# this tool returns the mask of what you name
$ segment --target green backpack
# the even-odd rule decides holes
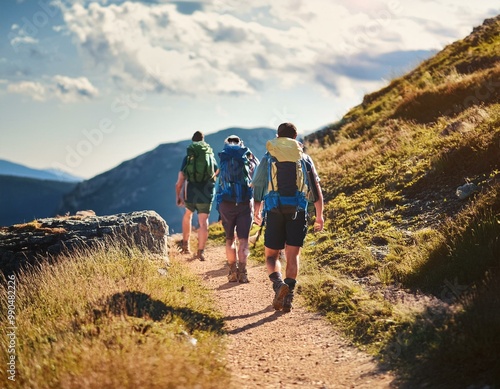
[[[194,182],[198,183],[210,181],[210,180],[215,181],[215,160],[213,151],[209,144],[203,141],[198,142],[194,142],[187,147],[187,160],[183,170],[184,175],[189,182]]]

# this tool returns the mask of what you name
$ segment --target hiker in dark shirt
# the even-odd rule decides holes
[[[192,138],[193,143],[188,148],[188,155],[183,159],[176,186],[176,201],[178,206],[185,206],[185,213],[183,217],[182,224],[183,239],[182,244],[182,253],[187,254],[191,254],[189,243],[192,225],[192,217],[194,212],[198,212],[198,221],[199,225],[198,234],[198,245],[197,258],[203,262],[205,259],[204,249],[208,238],[208,219],[214,197],[214,193],[215,181],[218,170],[217,164],[211,148],[204,140],[204,135],[200,131],[196,131]],[[200,156],[192,156],[189,151],[193,146],[201,150]]]
[[[248,239],[253,220],[253,190],[250,186],[251,178],[255,168],[259,162],[249,149],[245,147],[241,139],[234,134],[225,139],[224,149],[219,153],[220,167],[216,197],[217,207],[226,237],[226,257],[229,268],[228,281],[232,282],[249,283],[246,266],[249,254],[249,246]]]
[[[266,266],[275,294],[272,306],[277,310],[290,311],[292,307],[292,303],[299,270],[299,256],[307,231],[307,209],[309,200],[314,203],[315,211],[314,231],[321,231],[324,225],[323,212],[323,198],[318,176],[311,158],[303,152],[303,145],[296,140],[298,129],[291,123],[283,123],[278,127],[277,138],[267,142],[266,147],[268,151],[255,172],[252,183],[254,191],[256,222],[265,225],[264,243],[265,247]],[[281,265],[279,254],[284,248],[286,259],[286,278],[282,280]],[[260,217],[261,203],[264,207],[264,221]]]

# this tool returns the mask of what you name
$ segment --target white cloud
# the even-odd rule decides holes
[[[54,83],[52,89],[57,97],[64,102],[75,102],[84,99],[90,99],[98,96],[98,90],[91,83],[88,79],[84,77],[73,78],[57,75],[52,78]]]
[[[30,36],[17,36],[12,39],[11,39],[10,43],[12,47],[17,47],[21,44],[37,44],[38,42],[38,40]]]
[[[90,82],[87,78],[83,77],[75,78],[65,77],[67,76],[56,75],[46,82],[42,82],[22,81],[8,85],[7,90],[9,92],[28,96],[34,100],[43,102],[52,99],[57,99],[65,103],[72,103],[93,98],[97,96],[99,92]]]
[[[64,18],[68,29],[74,36],[81,53],[92,66],[99,66],[123,89],[138,88],[183,95],[218,94],[250,94],[277,83],[282,89],[303,84],[317,83],[335,92],[345,86],[342,70],[351,60],[360,56],[372,57],[397,52],[412,53],[440,49],[450,41],[465,36],[464,29],[471,30],[473,21],[488,9],[488,1],[480,8],[470,6],[468,0],[453,0],[415,2],[408,0],[375,0],[369,3],[359,0],[340,0],[335,3],[322,0],[255,0],[249,5],[237,0],[214,0],[203,2],[203,7],[194,7],[191,13],[181,13],[174,3],[152,4],[129,2],[108,5],[77,3],[63,10]],[[155,69],[155,78],[151,77],[151,69]]]
[[[10,84],[7,88],[8,92],[26,95],[30,97],[36,101],[45,101],[47,97],[47,88],[43,84],[36,82],[27,81],[23,81],[18,83]]]

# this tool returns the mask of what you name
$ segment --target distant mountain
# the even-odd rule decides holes
[[[50,180],[43,180],[31,178],[0,175],[0,225],[5,226],[30,221],[39,218],[54,216],[59,208],[63,195],[69,192],[76,186],[76,182],[66,182]]]
[[[64,197],[59,213],[74,212],[85,209],[90,209],[101,215],[140,210],[155,210],[166,220],[172,232],[180,232],[184,209],[176,206],[175,195],[175,185],[182,160],[186,153],[186,147],[192,142],[189,140],[179,142],[160,145],[155,149],[123,163],[116,167],[93,178],[78,184],[74,189]],[[207,135],[205,139],[212,147],[216,155],[223,147],[224,139],[233,134],[238,135],[244,142],[260,159],[264,155],[267,140],[272,139],[276,134],[275,130],[268,128],[243,129],[239,128],[229,128],[213,134]],[[218,216],[214,210],[209,218],[211,222],[216,221]]]
[[[68,173],[55,169],[36,169],[32,168],[19,164],[4,160],[0,160],[0,175],[8,176],[23,177],[38,179],[43,180],[50,180],[66,182],[79,182],[83,180],[82,178],[74,176]]]

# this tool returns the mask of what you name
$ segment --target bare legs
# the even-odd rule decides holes
[[[226,256],[228,264],[230,268],[230,273],[228,276],[230,282],[234,282],[238,278],[233,275],[233,272],[237,272],[239,279],[239,281],[244,283],[248,282],[247,271],[246,272],[247,259],[249,255],[249,246],[248,239],[238,239],[238,249],[236,249],[235,238],[231,239],[226,239]]]
[[[206,243],[208,239],[208,214],[204,213],[198,213],[199,230],[198,231],[198,250],[204,250]],[[191,233],[192,227],[192,220],[193,212],[186,208],[185,211],[182,222],[183,240],[189,247],[189,241]]]
[[[286,271],[285,278],[296,279],[298,274],[299,268],[299,261],[300,247],[294,246],[286,245],[285,249],[286,265]],[[275,272],[281,273],[281,263],[279,257],[280,250],[276,250],[265,247],[266,264],[267,270],[269,275]]]

